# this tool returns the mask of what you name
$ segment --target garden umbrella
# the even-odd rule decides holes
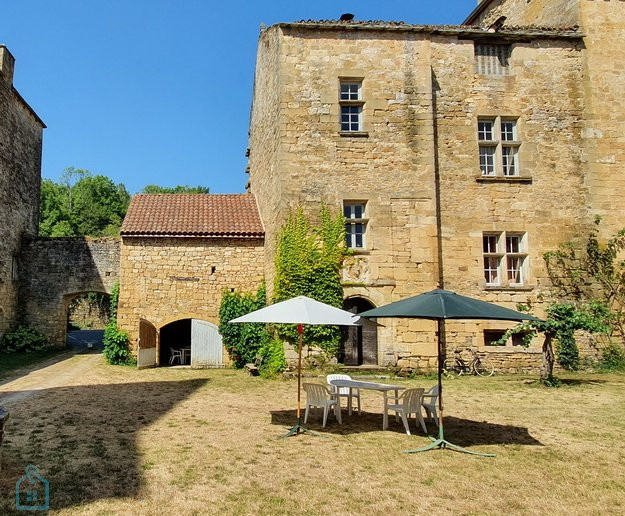
[[[301,422],[301,367],[303,336],[303,325],[341,325],[350,326],[359,325],[360,317],[351,313],[320,302],[305,296],[300,296],[274,304],[229,321],[231,323],[282,323],[298,325],[298,360],[297,375],[298,381],[297,404],[297,421],[286,436],[291,436],[306,431]]]
[[[410,453],[448,447],[458,451],[478,455],[493,456],[469,451],[445,440],[443,428],[442,378],[442,321],[449,319],[472,319],[517,321],[530,320],[538,320],[536,317],[490,303],[457,294],[455,292],[439,289],[434,290],[358,314],[363,317],[380,318],[384,317],[429,319],[437,321],[438,337],[437,349],[438,363],[439,413],[439,436],[429,445],[423,448],[407,451]]]

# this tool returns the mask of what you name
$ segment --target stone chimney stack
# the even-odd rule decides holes
[[[4,45],[0,45],[0,80],[6,84],[10,86],[13,82],[13,78],[15,59],[8,49]]]

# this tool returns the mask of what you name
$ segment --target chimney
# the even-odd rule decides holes
[[[5,84],[12,85],[13,81],[13,75],[14,69],[15,59],[9,51],[4,45],[0,45],[0,78]]]

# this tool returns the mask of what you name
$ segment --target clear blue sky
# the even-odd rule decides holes
[[[422,24],[457,24],[476,6],[476,0],[411,0],[347,0],[343,1],[249,0],[18,0],[3,2],[0,18],[0,41],[16,56],[15,86],[46,123],[43,153],[43,177],[57,179],[65,167],[73,166],[108,175],[134,193],[150,183],[165,185],[187,184],[208,186],[213,193],[242,192],[246,181],[245,172],[248,122],[259,25],[306,19],[335,19],[345,12],[355,13],[357,19],[396,20]]]

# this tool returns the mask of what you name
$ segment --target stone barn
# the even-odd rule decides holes
[[[137,350],[139,367],[168,365],[180,350],[183,357],[174,359],[173,363],[187,363],[194,367],[219,367],[229,363],[218,332],[220,302],[224,290],[255,291],[263,279],[264,267],[264,232],[254,196],[249,194],[210,195],[205,194],[142,194],[134,196],[121,229],[120,286],[118,326],[129,333],[132,346]]]

